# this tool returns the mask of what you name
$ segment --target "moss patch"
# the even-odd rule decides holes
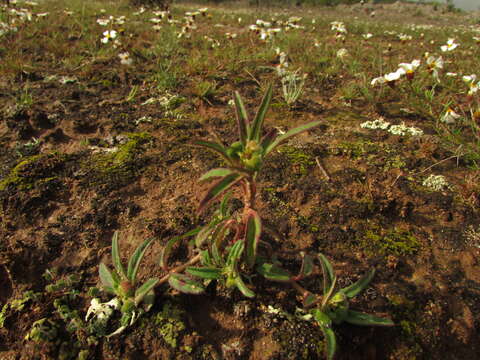
[[[143,164],[142,159],[139,155],[144,149],[143,145],[150,141],[153,138],[147,133],[126,133],[127,140],[114,151],[94,154],[80,165],[86,176],[84,179],[84,184],[97,187],[107,192],[123,187],[134,180]]]
[[[359,240],[360,245],[369,253],[374,256],[381,255],[391,255],[402,256],[415,254],[421,247],[421,244],[411,232],[397,229],[395,228],[384,230],[377,226],[373,226],[366,230]]]
[[[153,321],[155,325],[158,330],[158,334],[162,337],[167,344],[173,348],[177,348],[179,339],[182,333],[186,328],[184,323],[181,319],[184,317],[185,311],[178,306],[169,302],[168,302],[163,305],[162,311],[153,315],[150,319],[146,319],[143,321]]]
[[[294,169],[294,173],[298,175],[303,176],[307,174],[311,169],[311,168],[315,166],[315,161],[314,157],[306,152],[302,149],[296,147],[290,146],[282,146],[278,151],[286,156],[292,165]]]

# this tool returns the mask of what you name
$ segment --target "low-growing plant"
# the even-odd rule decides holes
[[[156,278],[151,278],[141,285],[137,287],[137,275],[140,263],[152,239],[148,239],[139,246],[130,258],[128,264],[127,269],[122,265],[118,243],[118,232],[115,232],[112,238],[112,261],[114,266],[114,270],[110,271],[105,264],[101,263],[99,269],[99,275],[105,291],[114,295],[114,299],[108,303],[104,304],[99,303],[98,299],[93,299],[90,307],[87,313],[87,320],[92,314],[107,320],[111,313],[108,308],[118,309],[121,313],[120,327],[113,333],[110,336],[120,333],[128,326],[133,324],[142,314],[150,309],[153,304],[155,296],[153,289],[159,280]],[[144,304],[144,309],[139,305]]]
[[[325,256],[321,252],[318,256],[322,268],[323,276],[323,291],[322,295],[316,295],[309,292],[303,292],[305,308],[312,314],[324,335],[326,342],[326,353],[328,359],[333,359],[337,349],[337,343],[335,333],[332,328],[333,324],[340,324],[344,322],[356,325],[367,326],[393,326],[394,324],[390,319],[379,317],[350,309],[348,300],[353,298],[363,291],[370,283],[375,273],[375,269],[371,270],[356,282],[340,290],[336,290],[337,277],[334,272],[331,264]]]

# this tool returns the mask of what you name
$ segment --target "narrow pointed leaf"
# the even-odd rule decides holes
[[[99,273],[100,279],[105,290],[111,293],[114,293],[115,283],[111,273],[106,266],[102,263],[100,263],[99,269]]]
[[[240,240],[239,240],[231,247],[229,252],[226,264],[231,267],[236,265],[235,264],[237,263],[241,256],[244,249],[244,242]]]
[[[355,283],[343,289],[342,290],[348,298],[352,298],[354,297],[361,292],[368,286],[372,279],[375,273],[375,269],[371,269],[371,270]]]
[[[279,136],[272,142],[271,142],[267,148],[264,148],[264,151],[265,155],[266,155],[271,152],[274,148],[284,141],[300,133],[308,130],[317,126],[321,124],[321,121],[314,121],[290,130],[284,134]]]
[[[274,128],[270,130],[266,133],[266,135],[262,138],[260,146],[261,144],[261,146],[264,150],[269,148],[270,144],[274,141],[278,134],[278,130]]]
[[[307,254],[306,254],[302,252],[302,265],[299,273],[297,277],[296,276],[296,280],[299,280],[312,274],[314,267],[313,258]]]
[[[229,217],[230,213],[229,202],[231,198],[231,192],[227,192],[225,196],[223,198],[221,202],[219,207],[219,211],[220,215],[222,218]]]
[[[212,280],[220,278],[222,274],[222,270],[218,268],[212,267],[188,267],[186,270],[187,273],[193,276],[194,276],[206,279],[212,279]]]
[[[201,257],[201,264],[205,266],[209,266],[212,265],[213,262],[209,252],[208,250],[205,250],[200,253]]]
[[[246,263],[250,268],[254,266],[256,260],[258,243],[260,239],[262,228],[261,224],[261,220],[257,212],[251,209],[247,215],[246,234],[245,238],[246,256]]]
[[[233,171],[229,169],[225,168],[215,168],[202,175],[199,180],[200,181],[210,180],[210,179],[219,177],[223,177],[232,173],[233,173]]]
[[[115,231],[113,236],[112,239],[112,258],[113,264],[118,273],[125,277],[127,275],[121,261],[119,253],[118,236],[118,231]]]
[[[160,280],[156,278],[152,278],[148,280],[141,286],[135,291],[135,303],[137,306],[141,303],[144,298],[155,286],[158,282]]]
[[[135,281],[139,266],[142,259],[147,248],[152,241],[154,239],[148,239],[142,243],[135,251],[133,255],[131,257],[128,264],[127,273],[127,277],[129,281],[133,284],[135,284]]]
[[[245,146],[247,139],[247,135],[249,131],[249,122],[247,113],[244,105],[239,93],[235,90],[234,96],[234,100],[236,112],[236,116],[238,129],[241,143]]]
[[[291,274],[287,271],[278,266],[278,265],[270,263],[263,263],[256,267],[258,273],[259,273],[268,280],[280,282],[289,282],[291,279]]]
[[[365,326],[393,326],[395,325],[393,321],[387,318],[378,317],[376,316],[356,311],[348,310],[347,317],[343,320],[349,323],[356,325]]]
[[[323,327],[322,325],[321,329],[324,335],[326,343],[326,351],[327,359],[329,360],[333,360],[336,352],[337,348],[336,336],[332,328],[328,327]]]
[[[164,271],[168,271],[168,259],[170,255],[172,249],[175,244],[179,241],[183,239],[191,236],[196,235],[203,229],[199,227],[186,233],[182,235],[171,238],[167,243],[161,252],[160,259],[159,264],[160,262],[160,265]]]
[[[249,298],[251,298],[255,297],[255,293],[251,290],[248,288],[239,275],[239,276],[235,278],[235,283],[237,287],[242,293],[245,296]]]
[[[265,116],[270,104],[272,96],[273,89],[271,84],[270,84],[262,100],[261,104],[253,121],[251,125],[250,132],[248,135],[248,140],[254,140],[258,142],[260,141],[260,137],[263,124]]]
[[[215,152],[223,158],[226,162],[230,164],[232,162],[227,154],[226,149],[223,145],[216,143],[208,141],[202,140],[196,140],[192,143],[195,145],[201,146],[211,150]]]
[[[314,294],[310,293],[309,292],[305,298],[304,298],[303,302],[303,306],[306,308],[308,308],[312,306],[316,303],[317,303],[319,299]]]
[[[322,254],[320,253],[319,252],[318,257],[320,261],[323,273],[323,293],[324,297],[327,297],[327,293],[331,293],[332,288],[334,287],[334,283],[336,279],[334,274],[333,269],[330,263],[326,257]]]
[[[203,212],[207,206],[209,204],[216,199],[221,196],[223,192],[224,192],[240,181],[244,177],[241,175],[236,173],[232,173],[224,177],[218,181],[210,188],[205,196],[200,203],[199,207],[197,211],[199,213]]]
[[[214,231],[214,227],[212,226],[205,226],[205,227],[201,229],[198,233],[195,238],[195,245],[197,248],[201,248],[201,247],[212,233]]]
[[[175,273],[171,274],[168,281],[171,287],[181,292],[189,294],[199,294],[203,293],[205,289],[202,284],[192,279],[189,276],[181,274]]]

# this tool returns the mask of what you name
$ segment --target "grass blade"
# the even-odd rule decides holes
[[[378,317],[376,316],[356,311],[348,310],[347,317],[343,320],[349,323],[356,325],[365,326],[393,326],[395,325],[393,321],[387,318]]]
[[[241,180],[244,177],[241,175],[236,173],[232,173],[224,177],[218,181],[210,188],[205,196],[200,203],[197,213],[199,214],[203,212],[207,206],[209,204],[216,199],[221,196],[221,194]]]
[[[112,239],[112,258],[113,264],[118,274],[119,274],[123,277],[127,278],[127,275],[121,261],[119,253],[118,237],[119,235],[118,231],[115,231],[113,236]]]
[[[127,273],[127,277],[129,281],[133,284],[135,284],[135,281],[141,259],[142,259],[147,248],[151,242],[152,242],[153,238],[152,239],[148,239],[141,244],[135,251],[133,255],[131,257],[128,264]]]
[[[271,152],[274,148],[284,141],[298,134],[308,130],[317,126],[321,124],[321,121],[314,121],[295,128],[290,130],[284,134],[277,137],[274,141],[269,144],[267,148],[264,148],[264,154],[266,155]]]
[[[348,298],[352,298],[354,297],[365,289],[371,281],[375,273],[375,269],[371,269],[371,270],[356,282],[353,284],[343,289],[342,290]]]
[[[158,282],[159,280],[156,278],[152,278],[148,280],[141,286],[135,291],[135,303],[137,306],[141,303],[144,298],[155,286]]]
[[[181,292],[188,294],[193,294],[195,295],[203,293],[205,289],[202,284],[192,279],[189,276],[181,274],[175,273],[170,276],[168,281],[171,287]]]
[[[260,137],[263,124],[265,116],[270,104],[273,92],[273,88],[271,84],[270,84],[263,98],[260,106],[254,119],[248,135],[248,140],[254,140],[258,142],[260,141]]]
[[[234,97],[234,101],[235,105],[236,113],[237,124],[239,132],[240,140],[243,146],[245,146],[247,141],[247,135],[249,131],[249,124],[248,115],[246,111],[245,107],[239,93],[235,90]]]
[[[251,209],[250,209],[247,215],[246,234],[245,238],[246,256],[246,261],[247,265],[251,268],[255,265],[257,254],[257,248],[258,244],[261,234],[262,228],[261,224],[261,220],[257,212]]]

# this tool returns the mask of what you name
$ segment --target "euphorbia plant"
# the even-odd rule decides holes
[[[197,139],[194,144],[204,147],[220,155],[227,166],[210,170],[201,177],[200,181],[215,181],[197,207],[200,214],[216,200],[221,199],[220,209],[215,212],[211,221],[204,226],[185,235],[169,241],[162,257],[162,266],[167,270],[166,259],[173,244],[188,236],[193,237],[192,244],[197,252],[196,258],[202,265],[197,267],[185,266],[186,274],[172,274],[169,280],[170,285],[178,290],[189,293],[199,293],[204,286],[194,278],[200,278],[206,281],[217,280],[225,284],[227,288],[236,287],[247,297],[253,297],[254,293],[244,282],[259,261],[258,250],[261,244],[262,222],[255,205],[256,191],[257,187],[256,178],[267,156],[282,142],[295,135],[319,125],[319,120],[290,130],[280,136],[275,128],[264,134],[263,129],[264,120],[272,98],[272,87],[269,86],[252,121],[251,122],[239,93],[235,91],[234,98],[239,140],[229,145]],[[229,211],[228,204],[230,196],[226,195],[235,185],[239,185],[242,193],[243,209],[235,213]]]

